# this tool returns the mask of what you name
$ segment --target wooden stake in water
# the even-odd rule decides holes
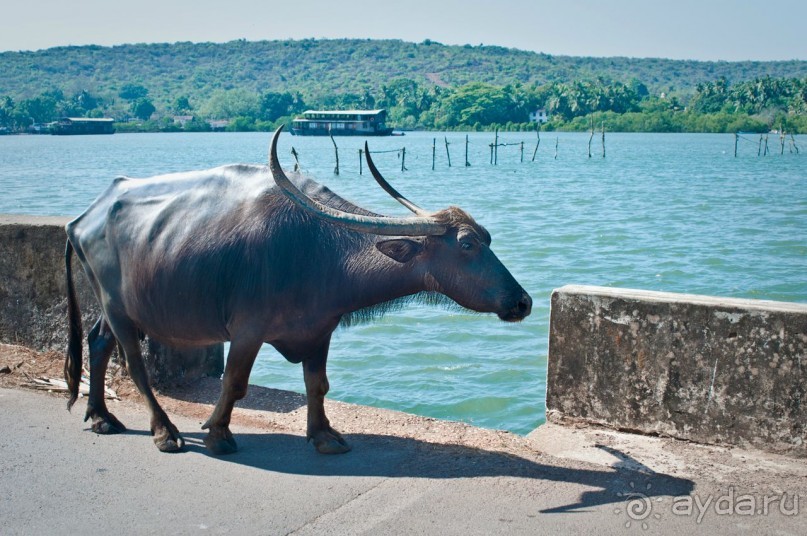
[[[339,167],[339,161],[338,148],[332,135],[330,135],[330,138],[333,144],[335,151],[335,157],[336,163],[334,171],[334,174],[338,176],[340,174]]]
[[[432,161],[432,170],[433,172],[435,168],[436,148],[436,138],[433,138],[433,142]]]
[[[294,171],[297,172],[300,170],[299,162],[298,158],[298,154],[295,149],[296,148],[292,147],[291,152],[295,160],[295,164]]]
[[[539,123],[536,131],[537,137],[537,141],[534,152],[532,157],[532,161],[534,162],[537,154],[538,149],[540,145],[540,123]]]
[[[449,142],[447,141],[447,137],[444,137],[445,142],[445,146],[447,155],[448,165],[449,169],[451,166],[451,162],[449,148]]]
[[[469,167],[472,165],[469,163],[468,156],[469,137],[466,133],[465,148],[465,167]]]
[[[362,175],[362,168],[363,150],[361,149],[360,148],[358,152],[359,154],[359,165],[360,175]]]
[[[602,158],[606,158],[605,141],[605,135],[604,120],[601,125],[602,133]]]
[[[556,140],[555,149],[554,159],[557,159],[558,155],[558,151],[559,137],[556,136]]]
[[[405,162],[406,150],[404,146],[401,151],[401,171],[403,172],[407,170],[405,166]]]
[[[520,144],[520,162],[523,163],[524,155],[524,144],[523,140]]]
[[[590,121],[590,137],[588,143],[588,157],[590,158],[592,157],[591,150],[591,144],[593,139],[594,133],[594,127],[593,116]]]
[[[735,159],[737,156],[738,142],[739,138],[739,134],[737,133],[735,133],[735,140],[734,155]]]
[[[498,159],[498,127],[495,131],[494,153],[494,165],[497,165]]]

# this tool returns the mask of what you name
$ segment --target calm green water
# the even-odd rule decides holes
[[[518,145],[499,148],[498,167],[489,165],[491,134],[470,133],[469,167],[464,166],[465,134],[447,133],[453,167],[447,166],[443,134],[409,132],[406,136],[370,140],[371,150],[384,151],[406,147],[406,173],[397,153],[378,153],[375,161],[393,184],[422,207],[437,210],[453,203],[464,208],[491,231],[494,250],[534,299],[533,315],[519,325],[504,324],[494,317],[415,305],[370,324],[337,331],[330,351],[329,372],[332,398],[526,433],[543,421],[550,290],[572,283],[790,301],[807,302],[807,137],[796,138],[802,153],[757,158],[757,144],[741,140],[739,158],[733,158],[734,138],[730,135],[681,135],[607,134],[607,157],[603,160],[598,138],[593,145],[595,157],[588,159],[588,134],[543,133],[536,161],[530,162],[535,144],[535,133],[502,134],[500,143],[526,142],[522,164]],[[265,162],[269,134],[184,134],[118,135],[103,137],[0,136],[0,212],[77,215],[118,175],[138,176],[209,167],[235,162]],[[297,149],[303,170],[344,196],[372,210],[401,216],[407,213],[376,186],[369,175],[358,176],[358,151],[364,140],[338,138],[342,174],[333,176],[334,156],[330,139],[282,136],[280,161],[291,167],[291,145]],[[303,392],[302,373],[266,346],[253,371],[251,382]],[[436,171],[431,171],[432,139],[438,137]]]

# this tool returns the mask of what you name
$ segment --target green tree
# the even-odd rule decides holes
[[[233,132],[248,132],[256,130],[256,124],[254,118],[250,117],[242,117],[234,117],[226,127],[226,131]]]
[[[32,123],[45,123],[57,120],[59,114],[57,108],[60,102],[60,96],[63,100],[62,92],[54,91],[44,93],[37,97],[20,101],[16,108],[16,115],[22,119],[21,124],[29,125]]]
[[[15,128],[16,122],[14,119],[15,104],[13,99],[9,96],[0,97],[0,127],[11,129]]]
[[[444,98],[440,99],[439,108],[436,124],[437,128],[455,128],[462,125],[472,126],[478,123],[483,126],[494,124],[505,124],[509,121],[522,123],[527,117],[525,101],[518,95],[518,91],[511,86],[499,87],[477,82],[462,86],[447,94]]]
[[[237,117],[256,118],[260,112],[260,107],[259,98],[257,94],[244,89],[235,89],[231,90],[219,90],[213,93],[210,99],[202,106],[201,111],[202,115],[214,119],[232,119]]]
[[[172,112],[177,115],[186,115],[193,111],[193,108],[190,103],[189,97],[186,95],[181,95],[176,98],[171,108]]]
[[[86,90],[81,90],[75,94],[69,99],[64,98],[64,95],[59,92],[53,95],[57,102],[57,114],[62,117],[86,117],[90,111],[95,110],[98,106],[98,100]]]
[[[628,86],[633,93],[640,99],[644,99],[649,97],[650,93],[646,85],[642,81],[637,78],[633,77],[629,82]]]
[[[121,89],[118,95],[122,98],[130,101],[134,101],[140,99],[146,98],[149,92],[146,88],[140,85],[134,84],[125,84]]]
[[[365,91],[366,108],[376,107],[388,109],[390,122],[400,127],[412,128],[421,122],[425,113],[430,111],[440,90],[438,85],[430,90],[422,87],[414,80],[407,78],[395,78],[387,84],[382,84],[378,97],[371,100],[366,98],[367,92]]]
[[[292,113],[302,111],[304,105],[301,94],[294,95],[289,92],[265,92],[260,99],[260,105],[259,118],[266,121],[276,121],[280,118],[285,117]]]
[[[195,117],[191,120],[184,124],[184,131],[189,132],[207,132],[211,131],[211,126],[207,121],[200,118]]]
[[[715,113],[721,111],[727,103],[729,97],[728,90],[728,82],[724,77],[712,82],[701,83],[696,86],[696,93],[692,103],[692,108],[696,111],[702,113]]]
[[[319,102],[319,107],[326,109],[360,109],[364,107],[364,96],[356,93],[334,93],[322,97]]]
[[[145,121],[149,119],[156,110],[155,106],[153,104],[148,98],[142,97],[131,103],[131,111],[134,116]]]
[[[98,99],[92,95],[86,90],[82,90],[73,96],[72,101],[76,107],[86,112],[94,109],[98,107],[99,103]]]

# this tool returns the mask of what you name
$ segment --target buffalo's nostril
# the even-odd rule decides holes
[[[532,300],[530,296],[525,293],[524,295],[517,305],[519,312],[526,316],[530,314],[532,306]]]
[[[510,322],[517,322],[522,320],[531,314],[532,302],[531,298],[525,291],[520,298],[515,303],[511,302],[512,306],[505,312],[499,313],[500,319]]]

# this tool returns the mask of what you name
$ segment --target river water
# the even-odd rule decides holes
[[[796,137],[800,155],[771,142],[774,154],[759,158],[757,140],[741,139],[736,159],[733,135],[651,134],[606,134],[606,158],[598,135],[591,144],[593,158],[588,157],[589,134],[543,133],[535,160],[536,133],[504,133],[499,139],[498,165],[490,165],[491,133],[469,133],[468,168],[465,164],[465,133],[409,133],[405,136],[370,139],[378,167],[403,194],[425,208],[435,210],[454,204],[466,209],[493,234],[493,249],[534,299],[533,315],[521,324],[506,324],[491,316],[415,304],[372,323],[336,331],[329,358],[330,398],[525,433],[543,422],[550,293],[564,284],[587,284],[735,297],[807,302],[807,137]],[[111,136],[0,136],[0,212],[47,215],[77,215],[118,175],[138,176],[205,168],[233,162],[265,163],[270,133],[118,134]],[[407,212],[377,186],[367,172],[359,176],[359,152],[364,139],[338,138],[341,173],[334,176],[334,150],[329,138],[298,138],[283,134],[279,149],[284,167],[293,166],[292,146],[297,150],[302,169],[343,196],[373,211],[404,216]],[[251,383],[303,392],[302,371],[265,346],[252,372]],[[452,167],[448,165],[444,141],[448,140]],[[400,151],[404,146],[406,171],[402,172]],[[436,139],[435,171],[432,167],[432,150]]]

